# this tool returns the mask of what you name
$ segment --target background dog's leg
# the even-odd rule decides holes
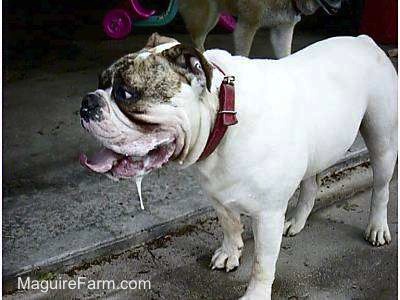
[[[275,55],[277,59],[287,56],[291,54],[292,41],[294,28],[297,22],[290,24],[284,24],[274,27],[270,29],[270,38],[273,50]]]
[[[180,2],[180,12],[185,22],[187,30],[190,34],[195,47],[204,52],[204,46],[205,40],[209,32],[214,28],[218,21],[219,15],[218,7],[216,1],[192,0],[186,0]]]
[[[237,25],[235,30],[233,34],[234,38],[235,53],[236,55],[249,56],[250,51],[254,36],[260,25],[256,24],[251,24],[245,21],[239,19],[241,18],[239,17]]]
[[[285,222],[284,229],[284,235],[289,236],[293,236],[300,232],[304,227],[307,219],[314,205],[315,199],[318,189],[318,185],[316,176],[313,176],[303,180],[300,185],[300,193],[298,201],[296,206],[292,211],[288,213],[288,217]]]
[[[212,269],[226,269],[227,272],[232,270],[239,266],[239,260],[242,254],[243,242],[241,235],[243,231],[243,226],[240,220],[240,214],[227,209],[220,204],[217,200],[213,201],[213,205],[216,210],[218,216],[219,222],[223,230],[224,239],[221,247],[216,250],[211,260],[211,264],[210,265]]]
[[[362,122],[360,130],[364,139],[370,154],[371,164],[373,171],[373,185],[369,223],[365,232],[365,237],[373,246],[380,246],[390,242],[391,238],[387,222],[387,205],[389,198],[389,184],[395,167],[397,155],[397,113],[396,98],[390,104],[372,100],[365,116]]]
[[[252,224],[255,243],[254,248],[254,258],[251,279],[245,295],[240,299],[271,299],[271,295],[272,285],[274,280],[276,263],[279,253],[282,237],[284,221],[284,210],[273,210],[262,212],[252,218]]]

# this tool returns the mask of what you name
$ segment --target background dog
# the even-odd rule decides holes
[[[276,58],[280,58],[290,54],[294,27],[301,19],[301,14],[306,15],[313,14],[320,6],[329,13],[333,13],[339,9],[341,5],[341,0],[186,0],[180,2],[180,12],[186,24],[188,30],[196,47],[204,52],[204,43],[208,34],[214,27],[217,24],[220,12],[226,11],[233,15],[238,17],[237,27],[234,32],[234,37],[235,53],[238,55],[248,56],[250,51],[254,36],[257,31],[260,27],[268,27],[270,30],[270,39]]]

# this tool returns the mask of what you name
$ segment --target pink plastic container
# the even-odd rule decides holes
[[[236,21],[234,17],[228,13],[224,12],[223,11],[220,15],[219,22],[218,20],[218,25],[230,32],[233,32],[236,26]]]
[[[126,37],[130,33],[132,29],[132,23],[130,15],[125,9],[120,9],[116,8],[118,9],[113,9],[107,12],[107,13],[103,19],[103,29],[106,35],[114,39],[122,39]]]
[[[125,0],[118,7],[107,12],[107,13],[103,19],[103,29],[106,35],[114,39],[123,39],[131,32],[132,28],[132,20],[134,19],[138,20],[147,19],[156,13],[156,11],[147,9],[142,6],[141,5],[138,0]]]

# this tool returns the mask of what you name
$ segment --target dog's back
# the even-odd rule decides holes
[[[265,127],[269,129],[268,143],[283,146],[281,137],[285,135],[284,131],[291,130],[289,136],[302,135],[299,139],[307,141],[307,145],[297,151],[309,151],[306,175],[314,174],[328,167],[342,157],[354,141],[365,114],[375,106],[387,108],[387,112],[379,111],[394,124],[398,124],[392,112],[397,110],[397,74],[390,60],[380,48],[367,35],[357,37],[340,37],[328,39],[314,44],[290,56],[280,60],[254,59],[231,55],[223,50],[210,50],[205,52],[206,57],[217,64],[228,74],[236,76],[236,88],[238,117],[247,130],[252,130],[255,140],[266,138]],[[231,130],[240,130],[240,126]],[[294,150],[293,145],[286,145]],[[297,124],[294,126],[287,126],[287,124]],[[275,135],[277,140],[271,139]],[[243,124],[249,120],[249,124]]]

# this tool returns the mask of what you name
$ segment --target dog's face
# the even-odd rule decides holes
[[[122,57],[101,73],[97,90],[86,95],[83,99],[80,113],[82,126],[104,146],[102,150],[89,159],[84,155],[80,156],[81,163],[95,172],[106,173],[118,178],[124,178],[140,176],[160,167],[171,159],[179,158],[187,154],[190,143],[190,137],[196,113],[196,103],[211,85],[212,67],[200,52],[191,47],[183,45],[172,39],[153,34],[144,49],[138,52]]]

